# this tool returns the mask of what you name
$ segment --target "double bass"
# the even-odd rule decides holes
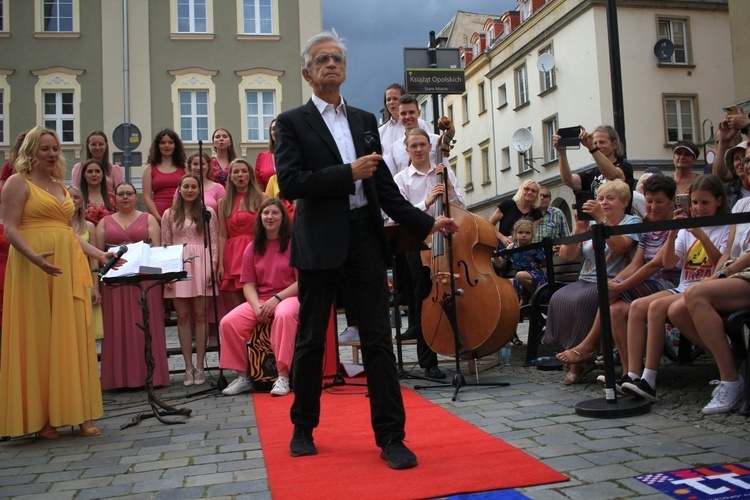
[[[465,359],[476,359],[496,352],[510,341],[516,330],[519,319],[519,304],[516,293],[509,280],[497,276],[491,264],[491,257],[497,245],[496,235],[492,224],[485,219],[438,197],[435,203],[435,216],[444,215],[455,220],[460,229],[457,233],[446,235],[436,232],[424,242],[431,248],[421,253],[422,263],[430,268],[432,287],[430,295],[423,302],[421,323],[425,342],[435,353],[443,355],[456,355]],[[444,131],[437,145],[437,157],[442,158],[445,169],[449,168],[445,160],[454,144],[455,129],[449,118],[443,116],[439,121],[439,128]]]

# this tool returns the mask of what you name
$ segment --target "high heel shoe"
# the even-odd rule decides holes
[[[86,437],[97,437],[101,435],[101,431],[91,423],[84,427],[84,423],[80,425],[81,436]]]
[[[191,369],[186,369],[183,384],[186,387],[191,386],[195,384],[194,375],[194,373],[195,369],[193,368]]]
[[[194,385],[200,385],[204,384],[206,380],[205,379],[204,371],[196,368],[193,373],[194,383]]]

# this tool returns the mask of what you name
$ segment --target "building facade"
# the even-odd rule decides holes
[[[270,120],[282,111],[299,105],[311,95],[308,86],[301,77],[299,56],[303,42],[322,29],[321,0],[10,0],[0,0],[0,156],[7,157],[15,135],[38,124],[58,130],[69,166],[85,157],[85,140],[90,131],[101,130],[110,135],[110,152],[116,151],[112,138],[113,129],[125,121],[127,101],[130,122],[140,130],[142,139],[137,151],[145,163],[154,134],[165,127],[177,131],[189,152],[197,150],[199,140],[210,154],[212,131],[217,127],[227,128],[233,136],[236,152],[253,163],[258,152],[267,149]],[[138,184],[141,168],[134,165],[130,174]],[[127,44],[123,41],[127,21]]]
[[[475,33],[461,49],[465,63],[466,93],[443,97],[443,112],[455,120],[457,144],[451,161],[467,194],[467,204],[474,211],[488,216],[501,200],[513,195],[522,181],[531,178],[551,188],[555,205],[567,212],[574,199],[571,190],[561,185],[556,151],[552,147],[552,137],[557,128],[581,125],[590,130],[601,124],[613,124],[611,77],[605,0],[519,0],[518,10],[487,19],[482,33]],[[723,107],[733,102],[735,96],[727,1],[618,0],[617,5],[624,103],[626,155],[638,174],[652,164],[672,172],[671,147],[677,140],[688,139],[702,145],[711,139],[710,127],[723,117]],[[567,152],[573,172],[595,166],[586,149]],[[534,143],[523,153],[514,149],[512,138],[520,128],[529,131]],[[663,61],[655,56],[655,42],[667,37],[676,49]]]

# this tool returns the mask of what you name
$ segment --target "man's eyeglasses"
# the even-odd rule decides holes
[[[551,198],[551,194],[541,194],[540,197],[543,198]]]
[[[131,196],[135,196],[137,194],[134,192],[129,191],[127,192],[120,192],[116,193],[116,196],[122,198]]]
[[[343,63],[344,59],[342,55],[336,54],[320,54],[315,57],[315,62],[318,64],[326,64],[331,58],[335,63],[339,64]]]

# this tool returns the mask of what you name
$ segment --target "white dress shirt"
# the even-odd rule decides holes
[[[393,177],[399,172],[407,168],[411,162],[406,149],[405,134],[392,144],[390,150],[387,154],[384,154],[384,160],[388,166]],[[431,146],[429,158],[431,163],[437,163],[435,149],[441,136],[434,134],[429,134]]]
[[[410,164],[408,167],[397,174],[394,179],[400,190],[401,194],[417,208],[434,217],[435,207],[434,203],[427,209],[424,204],[436,183],[436,165],[431,162],[430,167],[427,173],[423,173]],[[454,188],[448,192],[448,197],[449,201],[465,209],[465,203],[463,194],[457,184],[457,179],[454,172],[450,168],[446,168],[450,184]]]
[[[335,107],[313,94],[312,101],[320,113],[335,141],[344,164],[350,164],[357,160],[356,152],[352,136],[347,117],[345,102],[342,96],[339,104]],[[362,187],[362,181],[358,180],[354,182],[355,186],[355,195],[349,195],[350,209],[354,209],[367,205],[367,200]]]
[[[379,127],[379,133],[383,156],[389,151],[392,144],[397,140],[405,136],[405,129],[403,123],[398,118],[390,118],[389,120]],[[428,133],[433,133],[428,123],[420,118],[418,122],[419,129],[420,128]]]

